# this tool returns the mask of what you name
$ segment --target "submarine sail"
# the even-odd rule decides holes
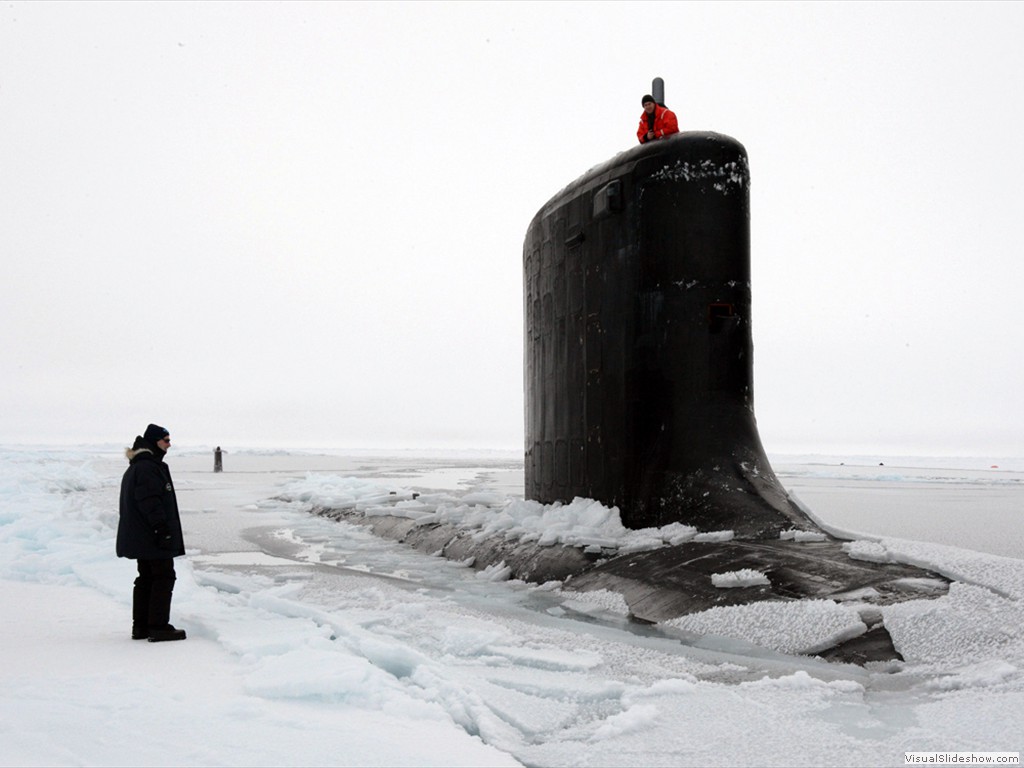
[[[745,148],[733,138],[712,132],[684,132],[634,148],[589,171],[550,200],[531,221],[524,243],[525,481],[525,497],[546,503],[589,497],[620,508],[623,523],[632,529],[680,522],[706,530],[732,529],[739,538],[767,538],[789,529],[819,530],[792,501],[773,473],[757,431],[753,405],[753,351],[751,325],[749,162]]]

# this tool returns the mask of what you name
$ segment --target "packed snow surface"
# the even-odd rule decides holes
[[[647,628],[630,624],[622,597],[609,592],[577,593],[512,581],[500,566],[481,572],[376,538],[364,527],[311,515],[317,505],[464,525],[480,538],[500,537],[623,553],[732,533],[677,526],[629,532],[614,509],[586,499],[548,506],[522,500],[521,461],[491,456],[338,455],[230,452],[219,475],[206,451],[170,455],[189,554],[179,560],[172,621],[190,633],[186,642],[154,644],[129,640],[132,562],[113,557],[118,484],[126,462],[114,449],[0,448],[0,581],[5,614],[0,641],[5,660],[0,697],[0,765],[896,765],[907,751],[1016,751],[1024,741],[1024,551],[1001,555],[1018,533],[981,522],[1022,506],[1024,471],[956,467],[832,467],[798,459],[778,473],[827,529],[849,534],[848,554],[864,561],[914,563],[955,580],[946,596],[878,608],[905,661],[856,668],[802,655],[863,631],[857,600],[767,603],[710,610]],[[878,528],[871,512],[876,498],[887,504],[897,497],[913,515],[930,508],[919,537],[898,537]],[[975,550],[922,540],[967,518]],[[741,571],[716,575],[723,589],[765,576]]]
[[[714,586],[721,588],[732,588],[762,585],[769,585],[770,581],[764,573],[753,569],[741,569],[734,571],[712,574],[711,579]]]

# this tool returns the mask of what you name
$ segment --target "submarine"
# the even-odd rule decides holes
[[[581,591],[606,589],[623,595],[635,619],[655,622],[716,607],[768,600],[833,599],[869,594],[874,605],[943,594],[948,581],[910,565],[857,561],[785,490],[772,469],[758,433],[754,412],[751,308],[750,165],[745,147],[733,137],[706,131],[684,131],[636,146],[591,169],[552,197],[530,222],[523,248],[524,309],[525,497],[548,504],[588,497],[619,508],[623,525],[636,529],[679,523],[704,531],[726,531],[726,540],[687,543],[608,559],[568,579],[566,588]],[[838,655],[866,659],[896,655],[876,609],[862,610],[869,631]],[[769,584],[726,590],[715,588],[712,575],[747,569],[765,575]],[[664,107],[663,80],[653,81],[655,100]]]
[[[524,497],[547,505],[585,497],[618,509],[625,528],[659,528],[676,522],[713,535],[639,552],[596,552],[577,547],[479,538],[445,523],[424,524],[388,514],[366,518],[346,510],[319,510],[319,514],[361,522],[378,534],[477,568],[506,565],[514,578],[536,583],[560,581],[567,592],[611,591],[623,596],[633,622],[652,624],[714,608],[768,601],[833,600],[857,610],[865,632],[817,654],[827,659],[856,663],[900,659],[884,624],[880,606],[912,599],[932,599],[948,592],[949,579],[909,564],[859,560],[788,493],[774,473],[761,442],[754,413],[751,307],[750,166],[744,145],[729,136],[709,131],[685,131],[633,147],[594,167],[553,196],[532,218],[523,243],[524,333]],[[752,571],[764,578],[738,588],[719,588],[718,575]],[[663,83],[654,81],[655,99],[663,104]]]

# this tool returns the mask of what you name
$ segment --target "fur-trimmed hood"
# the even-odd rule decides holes
[[[153,449],[146,447],[129,447],[125,449],[125,455],[129,462],[141,454],[146,453],[153,454]]]
[[[141,436],[137,436],[132,447],[126,448],[125,455],[130,463],[141,456],[147,453],[160,462],[167,453]]]

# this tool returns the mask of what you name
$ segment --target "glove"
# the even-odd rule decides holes
[[[166,524],[162,523],[154,527],[153,532],[155,542],[158,548],[165,550],[173,550],[177,548],[175,545],[169,529]]]

